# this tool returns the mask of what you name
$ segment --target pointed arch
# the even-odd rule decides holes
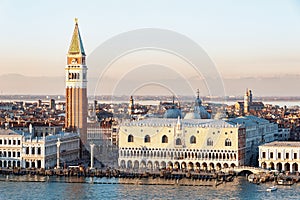
[[[190,144],[196,144],[196,137],[194,135],[190,137]]]
[[[176,141],[176,145],[182,145],[181,139],[179,138],[177,138]]]
[[[225,146],[232,146],[231,140],[228,138],[225,140]]]
[[[134,142],[134,138],[133,135],[130,134],[128,137],[128,142]]]
[[[168,137],[165,135],[163,135],[162,138],[162,143],[168,143]]]
[[[149,135],[146,135],[144,139],[144,143],[150,143],[151,141],[151,139]]]
[[[213,140],[210,138],[208,138],[207,141],[207,146],[213,146]]]

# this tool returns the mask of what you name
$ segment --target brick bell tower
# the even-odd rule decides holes
[[[79,20],[75,19],[75,26],[70,46],[68,51],[67,58],[67,65],[65,69],[66,95],[66,107],[65,128],[70,131],[78,131],[80,134],[81,141],[83,145],[87,143],[87,108],[88,104],[87,95],[87,75],[86,56],[80,34],[78,25],[78,21]]]

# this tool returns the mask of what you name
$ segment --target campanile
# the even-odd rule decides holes
[[[79,30],[78,24],[78,20],[75,18],[75,26],[70,46],[68,51],[67,58],[67,65],[65,69],[66,95],[66,110],[65,125],[66,129],[79,132],[82,144],[86,144],[87,140],[87,108],[88,104],[87,97],[87,76],[86,55],[84,50],[82,41]]]

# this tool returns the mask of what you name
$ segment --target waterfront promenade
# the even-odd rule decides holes
[[[233,181],[236,174],[232,173],[202,171],[194,172],[172,171],[167,170],[153,171],[141,171],[127,170],[109,169],[111,168],[103,169],[88,169],[84,170],[83,168],[79,167],[73,167],[66,169],[53,169],[49,170],[33,169],[22,169],[18,168],[12,169],[1,169],[0,173],[2,176],[0,180],[5,181],[26,181],[30,182],[33,181],[44,182],[48,181],[52,177],[65,177],[72,182],[76,181],[83,182],[82,179],[76,179],[80,177],[83,178],[95,178],[96,182],[93,181],[93,183],[104,184],[109,184],[113,183],[118,184],[134,184],[157,185],[170,185],[203,186],[217,186],[224,183]],[[115,182],[108,181],[110,179],[119,179]]]
[[[66,169],[51,169],[47,170],[39,169],[28,169],[16,168],[12,169],[2,168],[0,170],[0,181],[31,182],[43,182],[56,181],[56,178],[64,178],[64,182],[72,182],[100,184],[125,184],[148,185],[169,185],[192,186],[206,186],[217,187],[223,184],[234,181],[238,175],[248,176],[248,181],[257,184],[271,182],[287,184],[291,185],[300,181],[300,174],[278,173],[274,173],[260,168],[248,167],[240,167],[235,170],[234,169],[221,171],[182,171],[162,170],[152,171],[130,170],[114,169],[110,168],[102,169],[85,169],[80,166],[73,166]],[[253,174],[252,175],[251,170],[258,173]]]

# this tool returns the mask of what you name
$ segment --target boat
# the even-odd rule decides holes
[[[278,180],[277,184],[280,185],[289,186],[293,185],[294,181],[293,183],[293,180],[285,180],[282,179]]]
[[[268,192],[276,191],[277,189],[277,187],[276,186],[272,186],[268,188],[267,189]]]

